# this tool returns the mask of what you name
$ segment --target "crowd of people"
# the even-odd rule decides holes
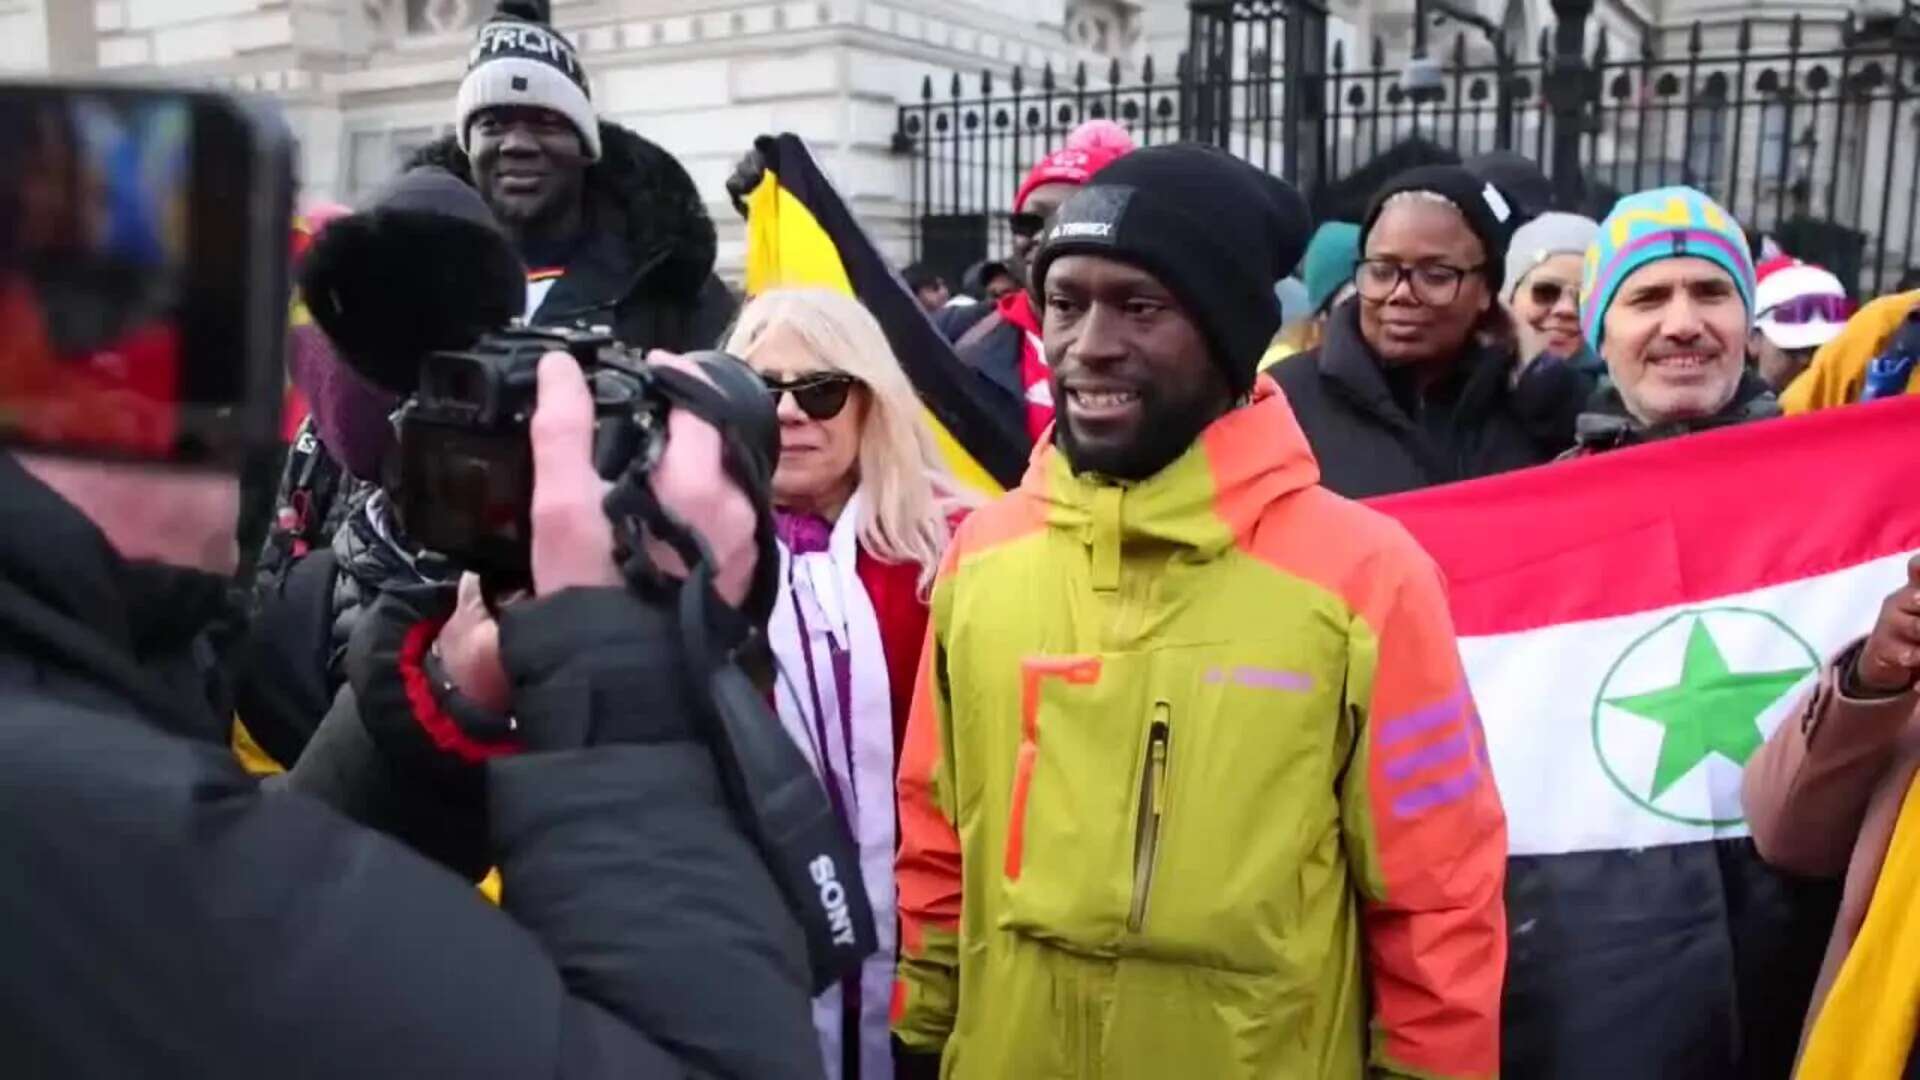
[[[740,305],[714,274],[715,228],[692,181],[668,151],[595,114],[580,59],[539,5],[507,0],[482,30],[457,96],[457,127],[366,205],[311,213],[299,250],[326,261],[332,230],[397,229],[423,213],[500,234],[520,260],[530,325],[596,325],[670,355],[720,346],[759,374],[780,429],[767,518],[776,540],[761,692],[856,850],[879,946],[859,970],[812,994],[796,926],[726,802],[670,620],[624,587],[590,463],[592,409],[577,369],[551,355],[538,370],[532,596],[500,605],[466,569],[413,543],[395,512],[393,408],[416,388],[418,365],[360,353],[297,317],[289,371],[305,409],[279,484],[243,608],[227,603],[234,504],[213,482],[30,454],[0,455],[9,524],[0,530],[0,842],[26,887],[0,891],[9,966],[0,1041],[20,1075],[1099,1077],[1470,1078],[1501,1071],[1507,831],[1436,565],[1397,523],[1359,501],[1920,390],[1920,292],[1855,303],[1839,276],[1774,248],[1703,191],[1673,186],[1627,194],[1599,220],[1554,207],[1544,173],[1510,154],[1382,176],[1354,220],[1318,220],[1293,187],[1213,147],[1135,146],[1118,124],[1090,123],[1036,165],[1007,209],[1014,249],[952,280],[926,265],[901,274],[962,364],[1035,443],[1018,488],[991,500],[955,482],[885,331],[859,299],[825,288],[773,287]],[[1915,770],[1920,560],[1746,769],[1745,802],[1759,855],[1785,874],[1845,880],[1845,897],[1807,1022],[1829,995],[1871,905],[1910,903],[1906,878],[1876,895]],[[679,415],[655,489],[718,553],[722,595],[749,607],[754,509],[725,482],[715,427]],[[1788,1077],[1790,1057],[1728,1075]]]

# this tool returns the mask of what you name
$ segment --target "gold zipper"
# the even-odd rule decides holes
[[[1147,760],[1143,772],[1136,828],[1136,845],[1132,899],[1128,921],[1129,932],[1137,933],[1142,930],[1153,879],[1159,836],[1165,809],[1165,788],[1168,769],[1171,709],[1169,703],[1162,701],[1155,703],[1152,723],[1149,728]]]

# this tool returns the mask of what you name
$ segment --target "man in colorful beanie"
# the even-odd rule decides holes
[[[1678,186],[1637,193],[1619,200],[1586,252],[1580,299],[1581,330],[1588,345],[1605,360],[1610,380],[1577,421],[1575,456],[1778,415],[1780,408],[1768,385],[1745,364],[1748,337],[1753,324],[1755,273],[1743,231],[1730,213],[1699,191]]]
[[[1019,411],[1031,438],[1037,439],[1054,419],[1054,403],[1049,391],[1047,366],[1038,346],[1040,323],[1027,291],[1017,288],[992,298],[993,309],[959,335],[955,346],[962,360],[1001,393],[995,399],[1007,412]],[[1013,236],[1013,257],[1004,267],[1017,279],[1028,278],[1028,264],[1040,232],[1058,208],[1099,170],[1135,148],[1131,138],[1116,122],[1094,119],[1072,131],[1065,145],[1036,164],[1016,193],[1010,224]]]
[[[476,187],[507,233],[527,271],[526,318],[535,325],[607,325],[628,345],[677,351],[713,347],[731,321],[736,304],[712,271],[716,248],[715,229],[687,172],[669,153],[626,128],[596,118],[588,76],[572,44],[550,25],[549,0],[502,0],[479,32],[454,104],[454,134],[423,149],[408,166],[435,165]]]
[[[1333,1080],[1492,1077],[1498,1069],[1506,828],[1435,565],[1395,522],[1320,487],[1318,467],[1284,396],[1255,366],[1281,322],[1272,284],[1293,266],[1311,229],[1304,201],[1289,187],[1215,148],[1183,144],[1137,150],[1105,168],[1060,209],[1033,262],[1059,419],[1020,487],[961,526],[932,593],[929,635],[899,768],[898,901],[903,935],[893,1026],[919,1076],[936,1058],[943,1078]]]

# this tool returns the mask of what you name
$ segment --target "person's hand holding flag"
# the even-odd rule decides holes
[[[1876,695],[1894,695],[1911,690],[1920,674],[1920,556],[1908,563],[1908,582],[1885,599],[1875,625],[1857,657],[1850,681],[1859,688]]]

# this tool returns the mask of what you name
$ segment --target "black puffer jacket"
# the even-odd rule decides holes
[[[685,738],[515,755],[487,766],[492,854],[506,881],[502,908],[491,906],[466,882],[298,792],[265,788],[244,773],[224,745],[224,719],[196,689],[207,622],[202,609],[225,593],[221,581],[189,572],[127,566],[80,513],[1,454],[0,461],[0,771],[0,862],[16,870],[0,893],[0,1035],[8,1075],[26,1077],[283,1078],[819,1076],[802,940],[762,863],[733,820],[705,745]],[[598,701],[605,666],[561,668],[552,701]],[[610,627],[581,624],[571,648],[584,654]]]
[[[736,300],[712,272],[717,244],[714,226],[687,172],[671,154],[625,127],[601,120],[602,157],[585,174],[588,239],[547,296],[532,321],[540,325],[611,325],[618,339],[632,346],[683,351],[716,348],[735,315]],[[407,166],[440,166],[471,185],[469,160],[451,135],[421,149]]]
[[[1420,395],[1379,361],[1358,331],[1358,301],[1348,301],[1330,314],[1325,342],[1317,349],[1283,360],[1273,370],[1318,460],[1324,486],[1346,497],[1366,498],[1500,473],[1549,461],[1572,444],[1571,424],[1588,386],[1573,370],[1564,368],[1522,381],[1519,391],[1511,387],[1512,355],[1475,347],[1449,376]]]

